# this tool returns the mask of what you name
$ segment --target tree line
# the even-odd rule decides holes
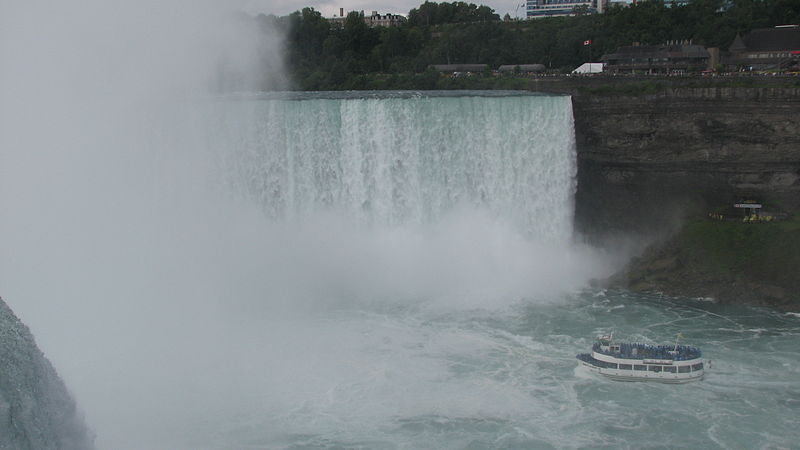
[[[288,71],[299,90],[377,89],[384,88],[426,88],[438,78],[428,70],[432,64],[485,63],[494,68],[506,64],[543,64],[552,72],[567,72],[585,62],[596,61],[619,47],[632,44],[657,45],[672,41],[691,41],[696,44],[727,49],[737,34],[743,34],[755,28],[800,23],[800,3],[796,0],[692,0],[689,4],[671,6],[660,0],[649,0],[625,7],[611,7],[603,14],[590,14],[585,10],[576,10],[577,16],[527,20],[502,20],[491,8],[463,2],[426,2],[408,12],[408,21],[400,26],[370,28],[358,12],[350,12],[342,25],[332,23],[310,6],[284,17],[260,15],[254,18],[262,27],[282,30],[286,37]]]

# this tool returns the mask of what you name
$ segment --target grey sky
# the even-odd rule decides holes
[[[321,12],[326,17],[331,17],[335,14],[338,14],[339,8],[345,8],[345,11],[360,10],[369,11],[377,11],[381,13],[394,13],[407,14],[409,10],[418,7],[425,0],[246,0],[247,12],[262,12],[268,14],[284,15],[303,8],[307,6],[312,7]],[[474,1],[464,0],[470,3],[481,4],[489,6],[502,16],[508,12],[512,17],[517,13],[520,17],[524,16],[525,6],[516,7],[525,3],[524,0],[494,0]]]

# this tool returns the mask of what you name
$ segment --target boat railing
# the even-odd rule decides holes
[[[593,345],[592,350],[596,352],[611,356],[628,359],[656,359],[682,361],[696,359],[701,357],[701,353],[700,349],[691,346],[683,345],[674,346],[670,345],[652,345],[640,343],[625,343],[613,344],[619,347],[619,352],[611,351],[607,348],[603,349],[601,343],[597,342]]]

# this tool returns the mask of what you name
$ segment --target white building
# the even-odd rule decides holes
[[[585,74],[598,73],[602,73],[604,69],[604,63],[585,63],[580,66],[572,71],[573,74]]]
[[[583,9],[589,13],[603,13],[607,7],[608,0],[527,0],[526,14],[528,19],[547,17],[569,16],[575,14],[576,8]]]

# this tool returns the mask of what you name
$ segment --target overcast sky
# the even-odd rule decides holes
[[[334,13],[338,15],[339,8],[343,8],[347,11],[358,11],[363,10],[367,12],[376,11],[380,13],[394,13],[407,14],[410,10],[419,6],[425,0],[246,0],[248,13],[262,12],[267,14],[284,15],[308,6],[314,8],[326,17],[332,17]],[[490,6],[501,17],[508,12],[512,17],[517,13],[520,17],[524,17],[524,0],[493,0],[475,1],[463,0],[471,3]]]

